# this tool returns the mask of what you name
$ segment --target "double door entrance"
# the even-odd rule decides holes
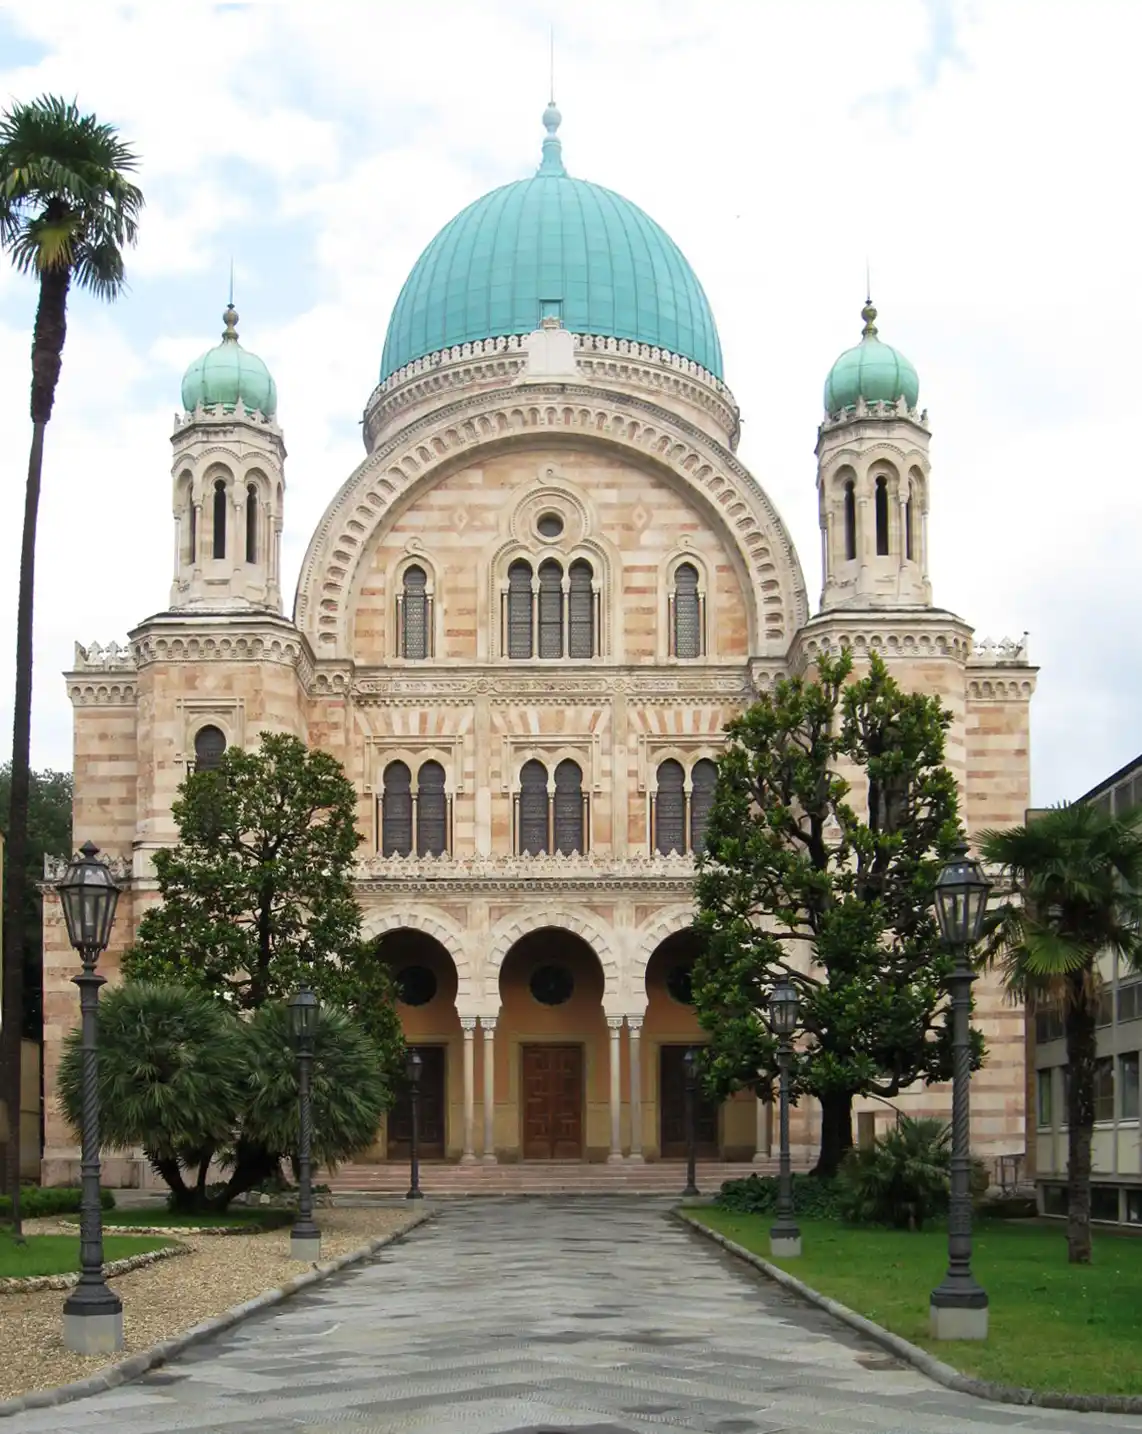
[[[578,1045],[523,1045],[521,1054],[522,1154],[524,1160],[577,1160],[583,1158],[583,1048]]]
[[[663,1045],[660,1049],[659,1090],[660,1132],[660,1150],[662,1159],[687,1158],[685,1075],[684,1057],[688,1047],[684,1045]],[[696,1155],[701,1158],[715,1159],[719,1156],[718,1105],[705,1096],[700,1086],[695,1097]]]
[[[419,1121],[419,1154],[422,1159],[444,1159],[446,1135],[445,1113],[446,1099],[446,1051],[443,1045],[417,1047],[422,1061],[420,1082]],[[411,1102],[407,1087],[401,1090],[388,1116],[387,1153],[389,1159],[407,1159],[410,1155],[412,1127]]]

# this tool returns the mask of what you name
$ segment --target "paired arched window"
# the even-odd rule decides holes
[[[258,540],[258,526],[259,514],[257,489],[254,484],[249,484],[247,488],[246,505],[246,564],[253,564],[257,562]]]
[[[225,735],[217,726],[207,725],[197,731],[194,739],[195,757],[195,772],[215,770],[219,765],[227,746]]]
[[[847,480],[844,487],[844,549],[845,559],[849,561],[855,560],[857,556],[855,486],[853,480]]]
[[[412,773],[407,763],[398,760],[388,763],[383,772],[380,805],[380,842],[382,854],[387,856],[432,855],[445,855],[451,847],[451,813],[444,768],[438,761],[427,761],[419,767],[414,785]]]
[[[516,846],[519,854],[536,855],[555,853],[567,855],[587,850],[588,799],[584,792],[581,768],[573,760],[565,759],[555,767],[553,783],[549,782],[548,770],[542,762],[532,759],[524,764],[520,773],[520,788],[516,801]]]
[[[685,660],[701,657],[704,649],[704,605],[700,589],[700,580],[697,568],[691,563],[683,562],[675,569],[670,603],[673,611],[670,618],[672,655]]]
[[[717,776],[716,762],[706,758],[695,763],[691,773],[691,794],[689,832],[691,849],[696,852],[704,850],[706,829],[713,802]]]
[[[707,758],[700,759],[693,766],[690,776],[690,793],[686,791],[685,773],[682,764],[672,757],[660,762],[657,771],[656,790],[651,799],[652,849],[661,854],[697,852],[703,849],[705,833],[716,785],[717,769],[715,762]]]
[[[526,559],[518,559],[509,566],[503,613],[504,645],[509,658],[520,660],[532,658],[589,660],[598,653],[598,603],[592,565],[583,558],[573,560],[565,571],[559,560],[549,557],[541,563],[536,574]]]
[[[405,568],[398,600],[397,622],[399,655],[405,659],[422,660],[432,655],[432,598],[428,590],[428,580],[426,570],[417,564]]]
[[[887,478],[882,475],[875,480],[875,505],[876,551],[878,556],[888,555],[890,551],[889,534],[889,499]]]
[[[213,532],[212,536],[213,546],[212,551],[214,560],[226,559],[227,497],[226,484],[223,479],[217,479],[214,485],[213,496],[212,519]]]

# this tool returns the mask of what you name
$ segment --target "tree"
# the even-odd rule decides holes
[[[353,887],[353,868],[360,837],[355,829],[356,795],[339,762],[330,754],[310,749],[294,736],[266,733],[255,752],[229,747],[216,769],[189,774],[171,810],[181,836],[178,846],[155,853],[154,865],[162,903],[145,913],[122,966],[126,979],[179,981],[206,991],[237,1012],[253,1012],[274,1001],[287,999],[303,983],[310,983],[322,1001],[354,1013],[376,1041],[390,1069],[396,1071],[403,1047],[388,968],[360,938],[361,913]]]
[[[1062,1009],[1068,1065],[1068,1261],[1075,1264],[1091,1262],[1090,1194],[1100,953],[1113,953],[1129,967],[1142,965],[1142,810],[1121,821],[1086,802],[1052,808],[1022,826],[982,833],[980,847],[984,859],[1005,869],[1012,881],[1013,895],[992,916],[989,952],[1002,971],[1007,989],[1017,1000],[1056,1004]]]
[[[123,249],[134,242],[143,194],[128,178],[138,161],[114,128],[78,111],[76,103],[46,95],[29,103],[17,104],[0,114],[0,248],[8,250],[17,269],[38,279],[39,296],[32,341],[31,417],[33,426],[27,476],[17,605],[13,737],[8,816],[3,955],[3,1009],[0,1033],[0,1091],[16,1130],[19,1122],[28,847],[35,544],[46,426],[52,414],[66,333],[67,298],[72,283],[110,302],[124,287]],[[19,1227],[19,1141],[9,1140],[5,1172],[17,1231]]]
[[[834,1175],[852,1142],[852,1100],[858,1093],[890,1098],[917,1081],[940,1082],[951,1074],[951,1032],[945,996],[951,958],[941,946],[931,904],[934,881],[959,832],[955,780],[942,763],[949,715],[934,697],[903,692],[875,652],[866,677],[851,682],[852,658],[847,651],[835,659],[821,658],[816,679],[785,678],[729,726],[697,881],[698,925],[708,938],[694,970],[694,999],[699,1018],[710,1036],[705,1080],[716,1095],[746,1086],[767,1089],[776,1073],[776,1044],[759,1013],[777,979],[787,974],[801,991],[802,1029],[809,1039],[794,1055],[792,1092],[816,1096],[822,1105],[821,1148],[814,1174]],[[854,786],[867,794],[867,817],[861,817],[847,799]]]
[[[40,1040],[42,1032],[42,900],[38,887],[43,878],[45,856],[69,858],[72,850],[72,821],[73,779],[71,773],[46,770],[30,774],[28,829],[23,929],[24,945],[24,1010],[23,1033],[26,1038]],[[6,823],[11,783],[11,764],[0,765],[0,820]],[[7,839],[6,825],[0,828]]]

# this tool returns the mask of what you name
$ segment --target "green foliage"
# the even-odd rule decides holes
[[[0,1231],[0,1278],[25,1278],[78,1272],[80,1256],[79,1241],[71,1234],[29,1236],[24,1243],[18,1243]],[[171,1247],[174,1241],[160,1237],[133,1235],[112,1235],[104,1238],[104,1257],[108,1263]]]
[[[724,1182],[715,1201],[716,1207],[729,1211],[750,1214],[776,1214],[778,1198],[778,1179],[772,1176],[759,1176],[755,1174],[744,1178]],[[799,1217],[818,1219],[839,1219],[841,1214],[836,1180],[795,1174],[792,1181],[794,1209]]]
[[[721,1096],[743,1086],[769,1087],[776,1077],[776,1044],[760,1014],[777,979],[788,974],[800,990],[802,1028],[808,1039],[793,1057],[791,1093],[809,1093],[823,1102],[823,1137],[818,1173],[833,1174],[851,1140],[851,1101],[859,1093],[891,1098],[911,1084],[946,1080],[951,1071],[951,1032],[945,997],[951,959],[941,945],[931,906],[936,875],[959,835],[955,779],[943,764],[949,714],[934,697],[903,692],[875,652],[866,677],[851,681],[852,657],[847,653],[818,662],[818,679],[784,678],[729,727],[697,885],[700,927],[708,940],[694,971],[695,1008],[710,1037],[707,1083]],[[854,787],[867,791],[867,817],[848,801]],[[982,1059],[982,1040],[975,1035],[975,1060]]]
[[[843,1218],[857,1224],[885,1224],[897,1229],[921,1230],[928,1220],[945,1212],[948,1206],[951,1150],[951,1128],[938,1119],[901,1117],[897,1124],[876,1139],[873,1145],[850,1153],[843,1164],[838,1180],[839,1208]]]
[[[22,1186],[20,1200],[22,1218],[29,1219],[79,1213],[82,1193],[78,1187],[52,1187]],[[102,1210],[112,1210],[116,1207],[112,1191],[103,1189],[100,1194]],[[0,1194],[0,1217],[10,1216],[12,1208],[10,1196]]]

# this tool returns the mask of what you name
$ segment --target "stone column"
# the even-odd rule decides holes
[[[620,1016],[607,1016],[610,1037],[609,1048],[610,1080],[610,1151],[607,1163],[621,1163],[623,1159],[621,1139],[621,1052],[620,1043],[624,1017]]]
[[[758,1095],[756,1099],[756,1126],[754,1164],[768,1164],[771,1158],[771,1114],[772,1106]]]
[[[630,1125],[630,1144],[629,1161],[638,1162],[643,1161],[642,1146],[641,1050],[641,1030],[643,1022],[643,1016],[627,1016],[628,1030]]]
[[[483,1077],[484,1083],[483,1106],[484,1131],[483,1146],[483,1159],[485,1163],[496,1164],[494,1119],[495,1115],[495,1073],[494,1042],[496,1017],[480,1017],[483,1043]]]
[[[475,1162],[474,1143],[474,1037],[477,1017],[460,1017],[463,1036],[463,1151],[460,1163],[470,1164]]]

